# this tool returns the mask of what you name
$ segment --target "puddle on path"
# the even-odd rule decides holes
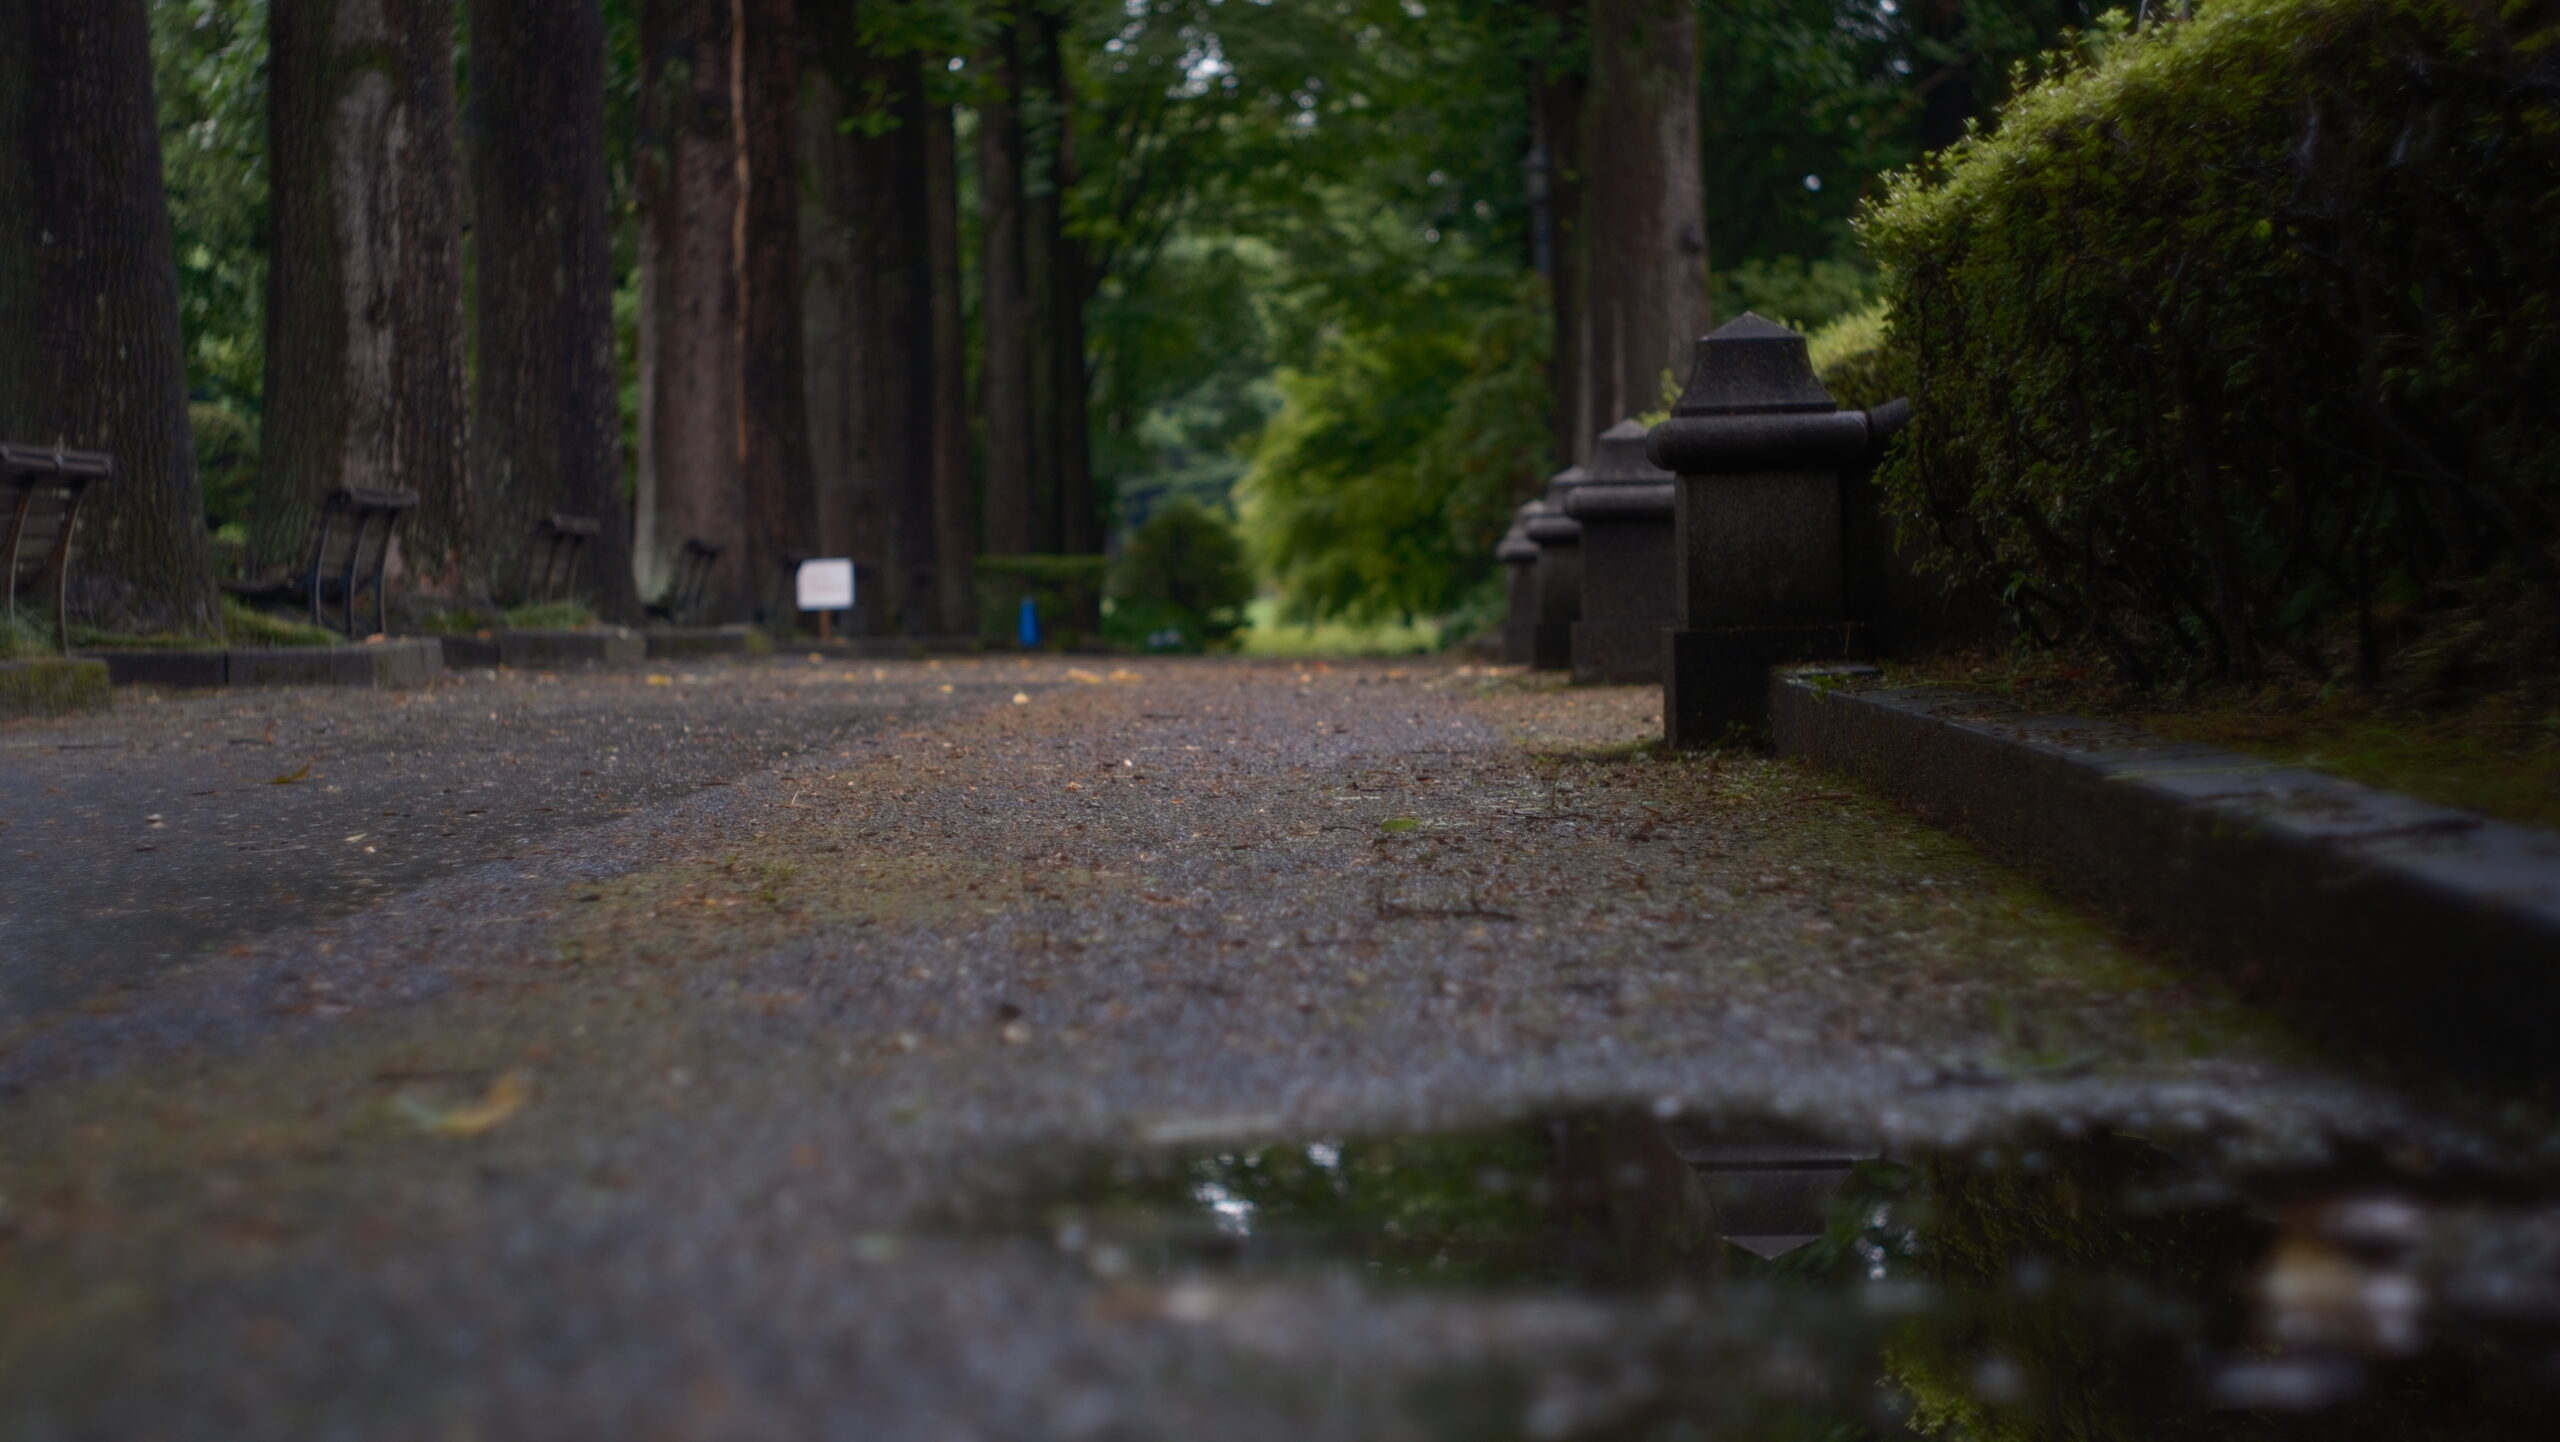
[[[2546,1438],[2560,1405],[2560,1208],[2492,1185],[2420,1181],[2384,1168],[2232,1183],[2130,1135],[2047,1136],[1964,1154],[1893,1152],[1871,1144],[1631,1111],[1566,1115],[1471,1131],[1143,1153],[1101,1160],[1044,1215],[1056,1245],[1113,1295],[1148,1297],[1174,1322],[1214,1322],[1226,1297],[1299,1285],[1497,1305],[1545,1296],[1604,1309],[1606,1342],[1489,1367],[1447,1419],[1457,1435],[1577,1438],[2258,1438]]]

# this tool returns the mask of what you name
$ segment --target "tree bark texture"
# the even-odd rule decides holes
[[[645,444],[639,491],[648,504],[640,524],[650,543],[641,566],[650,577],[672,577],[673,561],[687,541],[698,540],[722,551],[705,598],[712,614],[726,620],[750,616],[756,595],[741,467],[741,334],[737,244],[741,202],[733,86],[733,0],[645,0],[640,13],[642,68],[637,166],[644,254],[645,362],[640,423]]]
[[[816,515],[807,402],[800,257],[799,42],[792,0],[735,0],[738,43],[736,111],[739,143],[737,168],[743,190],[740,228],[741,412],[739,460],[745,483],[748,579],[761,614],[789,614],[788,557],[814,555]]]
[[[460,587],[476,536],[467,458],[460,158],[454,89],[452,0],[272,0],[269,16],[271,227],[262,467],[249,529],[253,567],[277,571],[301,563],[321,497],[341,486],[414,491],[420,502],[402,530],[402,560],[413,588],[446,593]]]
[[[1018,29],[1008,20],[980,57],[989,88],[979,105],[978,144],[981,214],[980,318],[983,341],[980,387],[985,472],[983,516],[987,551],[991,554],[1024,554],[1035,550],[1031,458],[1035,435],[1032,409],[1032,312],[1026,261],[1025,204],[1025,145]]]
[[[974,560],[977,547],[977,511],[971,464],[957,148],[952,108],[937,103],[928,110],[925,153],[933,315],[933,476],[938,604],[932,628],[943,633],[975,634]]]
[[[1065,67],[1063,17],[1055,11],[1045,14],[1043,26],[1043,86],[1048,104],[1049,201],[1041,218],[1049,260],[1049,321],[1044,329],[1050,378],[1049,416],[1042,436],[1050,458],[1046,471],[1054,488],[1058,550],[1072,554],[1093,554],[1103,549],[1102,520],[1093,485],[1089,443],[1090,372],[1086,352],[1085,308],[1093,292],[1087,248],[1072,227],[1072,198],[1077,179],[1073,91]]]
[[[613,286],[605,127],[605,31],[598,0],[470,0],[471,94],[468,151],[474,218],[475,424],[472,475],[481,510],[481,576],[501,596],[520,584],[526,543],[538,518],[554,512],[593,517],[604,532],[587,547],[580,587],[602,613],[617,620],[637,615],[629,510],[624,498],[612,310]]]
[[[804,90],[802,135],[812,202],[801,211],[806,392],[816,489],[818,551],[851,558],[869,574],[875,574],[886,545],[879,480],[866,471],[865,438],[874,425],[867,392],[856,385],[865,302],[862,293],[870,280],[855,264],[855,223],[859,203],[854,190],[852,142],[841,130],[846,117],[844,89],[836,82],[832,50]]]
[[[1665,374],[1685,379],[1691,344],[1709,325],[1707,240],[1702,195],[1697,104],[1697,22],[1692,0],[1591,0],[1591,62],[1584,140],[1588,166],[1584,234],[1588,349],[1584,353],[1582,445],[1612,424],[1661,406]]]
[[[85,504],[72,558],[74,606],[79,619],[121,630],[221,634],[189,419],[173,243],[163,184],[145,0],[7,0],[0,4],[0,338],[0,437],[111,452],[119,469]]]
[[[1065,289],[1059,268],[1064,199],[1058,185],[1057,43],[1060,29],[1052,12],[1027,2],[1018,11],[1019,72],[1022,82],[1018,104],[1024,131],[1023,194],[1023,241],[1027,320],[1024,328],[1030,426],[1027,460],[1031,550],[1051,555],[1065,551],[1060,456],[1056,444],[1061,403],[1056,360]]]
[[[940,558],[936,527],[934,294],[929,203],[927,115],[919,56],[912,52],[886,53],[865,44],[847,28],[821,51],[836,93],[865,106],[859,123],[838,129],[819,193],[837,237],[828,244],[843,279],[811,283],[821,299],[834,298],[834,312],[824,323],[836,355],[825,368],[843,389],[836,397],[812,400],[843,418],[830,444],[852,478],[855,504],[868,514],[855,558],[870,574],[860,623],[872,630],[921,634],[935,626]]]
[[[1586,161],[1583,143],[1583,122],[1588,88],[1586,72],[1578,65],[1547,58],[1538,64],[1533,79],[1534,152],[1531,159],[1535,264],[1548,281],[1552,335],[1549,368],[1551,459],[1558,469],[1587,460],[1594,437],[1582,428],[1586,310],[1583,300],[1584,254],[1582,235]],[[1559,26],[1557,53],[1572,53],[1583,30],[1579,0],[1548,0],[1547,7]]]

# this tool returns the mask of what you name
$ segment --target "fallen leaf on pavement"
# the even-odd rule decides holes
[[[1402,833],[1419,829],[1420,822],[1413,817],[1400,817],[1385,818],[1379,824],[1381,830],[1391,833]]]
[[[1080,684],[1097,685],[1103,683],[1104,678],[1100,675],[1084,668],[1071,668],[1066,674],[1069,679]]]
[[[314,763],[306,761],[298,770],[272,778],[269,784],[276,785],[289,785],[302,783],[310,777]]]
[[[509,1072],[499,1077],[478,1102],[455,1108],[441,1108],[407,1092],[394,1099],[394,1108],[421,1130],[436,1135],[476,1137],[487,1133],[519,1112],[529,1099],[530,1087],[521,1072]]]

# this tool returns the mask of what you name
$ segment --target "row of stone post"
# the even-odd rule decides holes
[[[1709,744],[1765,720],[1768,670],[1777,665],[1861,655],[1870,621],[1852,603],[1849,488],[1910,413],[1900,400],[1870,411],[1843,411],[1813,372],[1803,335],[1747,313],[1696,343],[1692,373],[1668,420],[1650,429],[1628,419],[1597,438],[1589,463],[1556,475],[1544,496],[1521,507],[1498,552],[1511,581],[1505,660],[1539,669],[1570,671],[1577,682],[1662,683],[1666,740],[1681,748]]]

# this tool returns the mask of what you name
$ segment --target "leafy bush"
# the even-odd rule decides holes
[[[1127,633],[1147,649],[1199,649],[1225,646],[1243,628],[1256,585],[1241,542],[1224,519],[1188,500],[1176,500],[1160,507],[1131,537],[1115,569],[1111,584],[1115,640]]]
[[[1889,363],[1886,303],[1879,300],[1835,319],[1808,335],[1808,354],[1816,373],[1843,409],[1869,409],[1905,392]]]
[[[1101,604],[1108,561],[1101,555],[1033,554],[979,556],[974,570],[981,641],[993,645],[1010,646],[1016,643],[1020,603],[1027,597],[1035,602],[1042,624],[1044,645],[1065,648],[1087,644],[1102,628]]]
[[[235,411],[220,405],[197,403],[190,406],[190,418],[201,479],[204,509],[208,530],[218,531],[245,523],[251,507],[260,461],[259,440],[253,427]]]
[[[1909,377],[1918,420],[1884,471],[1894,502],[1909,518],[1933,521],[1973,575],[2002,590],[2032,634],[2092,638],[2138,683],[2180,674],[2252,677],[2281,656],[2324,674],[2335,635],[2370,682],[2382,667],[2380,614],[2488,584],[2560,609],[2560,429],[2549,421],[2560,350],[2560,35],[2548,0],[2214,0],[2197,20],[2093,36],[2089,55],[2017,97],[1993,132],[1956,146],[1935,169],[1902,175],[1861,227],[1893,290],[1888,363]]]
[[[0,661],[52,656],[58,654],[54,636],[49,628],[24,613],[14,616],[0,612]]]

